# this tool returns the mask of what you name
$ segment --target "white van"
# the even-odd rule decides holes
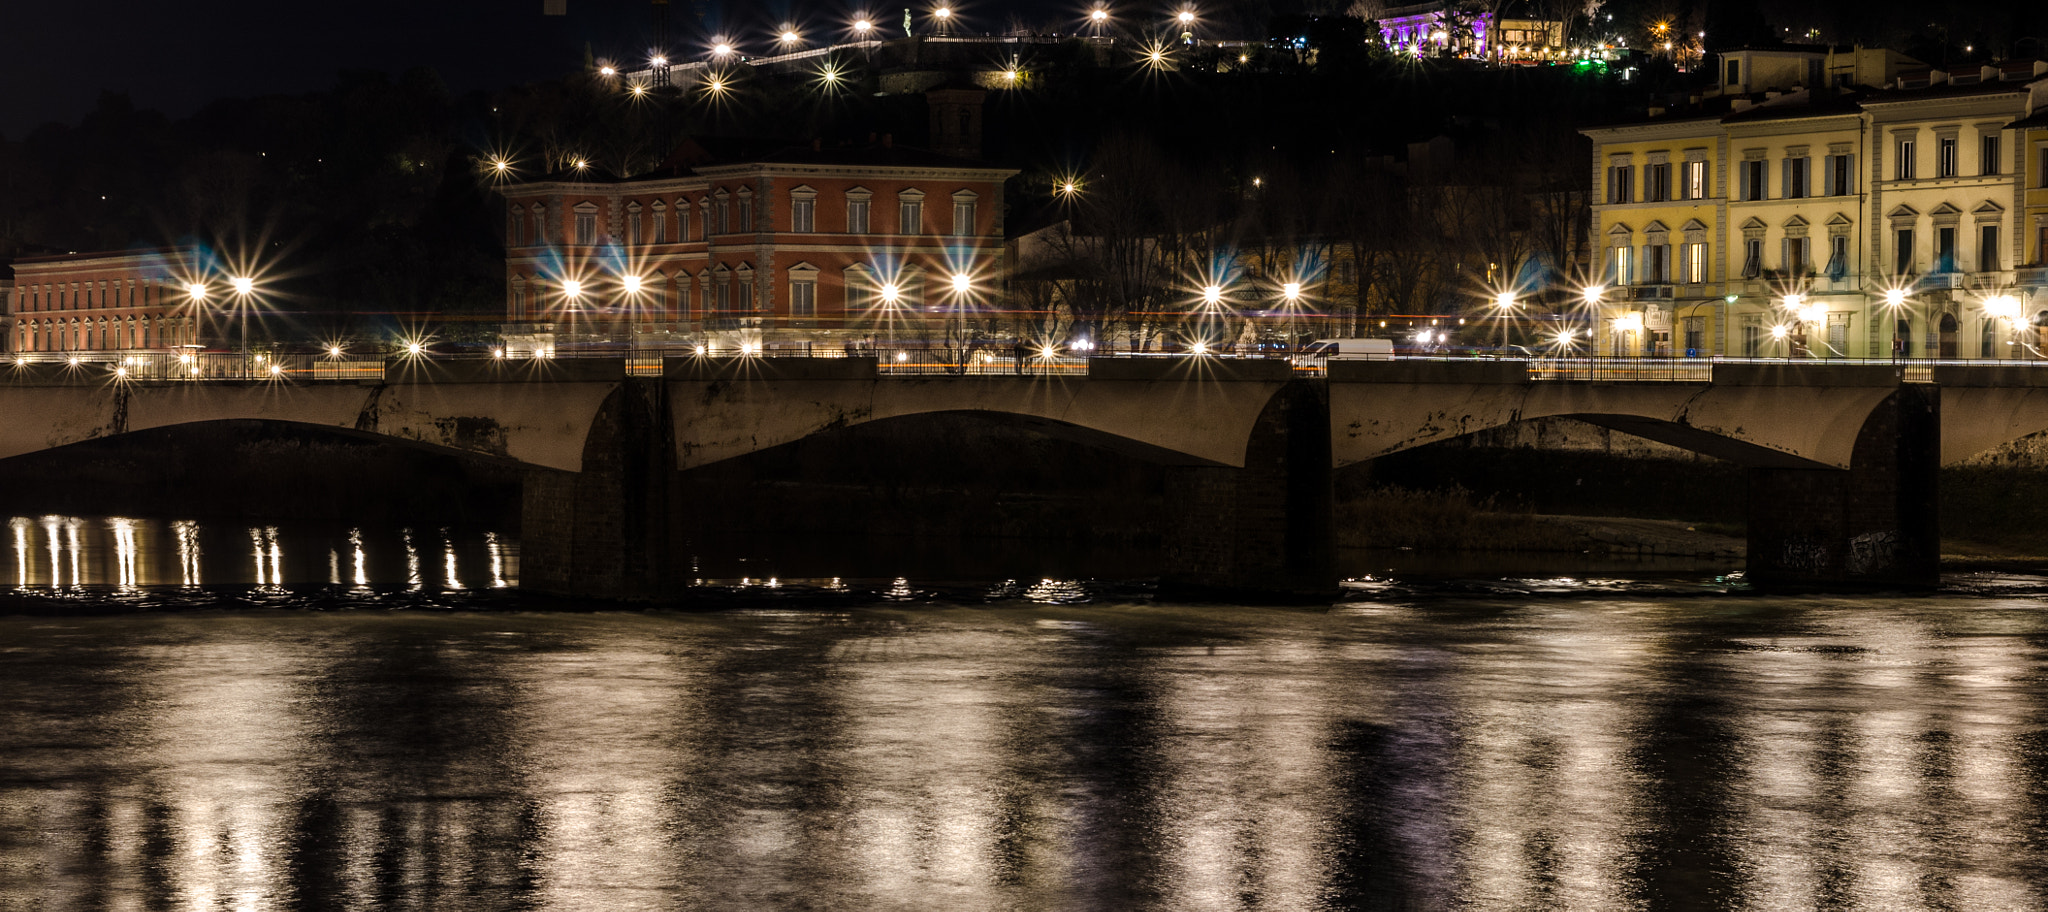
[[[1320,355],[1335,360],[1364,360],[1387,361],[1394,360],[1394,340],[1381,338],[1342,338],[1316,341],[1308,347],[1307,354]]]

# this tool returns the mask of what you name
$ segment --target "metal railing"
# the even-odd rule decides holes
[[[672,362],[698,358],[822,359],[875,358],[877,377],[1088,376],[1092,359],[1255,361],[1285,361],[1297,378],[1326,376],[1332,360],[1324,354],[1267,347],[1224,348],[1211,351],[1168,351],[1109,348],[1047,350],[1001,346],[852,346],[785,343],[736,349],[671,348],[633,352],[561,352],[543,358],[509,357],[499,352],[404,355],[129,352],[28,353],[0,357],[0,382],[91,383],[120,382],[175,383],[219,381],[242,382],[382,382],[389,378],[417,378],[422,367],[472,365],[461,376],[489,378],[486,363],[525,368],[553,361],[618,361],[628,377],[661,378]],[[1588,357],[1398,354],[1391,360],[1408,363],[1520,365],[1528,381],[1712,383],[1716,367],[1743,364],[1812,367],[1880,366],[1898,369],[1904,382],[1931,382],[1936,367],[1975,369],[2030,367],[2048,369],[2048,359],[1944,359],[1704,357]],[[507,375],[531,376],[525,369]]]

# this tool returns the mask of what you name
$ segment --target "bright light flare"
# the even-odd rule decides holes
[[[1211,284],[1206,286],[1202,290],[1202,297],[1205,304],[1213,306],[1219,304],[1222,299],[1222,290],[1221,285]]]
[[[666,56],[657,55],[650,58],[651,64],[656,67],[665,67],[669,64]]]
[[[1209,352],[1209,344],[1205,341],[1196,341],[1191,347],[1192,353],[1196,355],[1207,355]]]
[[[899,302],[901,295],[901,290],[899,286],[893,283],[888,283],[881,286],[880,291],[881,297],[885,304],[894,305]]]
[[[338,345],[329,345],[326,351],[329,358],[338,358],[343,356],[344,352],[343,348]]]
[[[1907,294],[1906,290],[1901,288],[1892,288],[1885,291],[1885,298],[1887,306],[1893,308],[1898,308],[1904,306],[1906,302]]]
[[[801,39],[800,34],[792,28],[786,27],[779,35],[780,42],[784,44],[793,44],[798,43]]]
[[[207,287],[201,283],[190,283],[185,287],[189,298],[194,301],[204,301],[207,297]]]
[[[1617,331],[1630,332],[1640,331],[1644,325],[1643,315],[1639,313],[1630,313],[1614,318],[1613,325]]]
[[[611,66],[603,66],[599,71],[602,76],[609,77],[617,75],[617,70]]]
[[[1108,20],[1109,16],[1108,12],[1104,8],[1097,7],[1091,11],[1089,17],[1092,22],[1098,24],[1104,23]]]
[[[952,13],[949,7],[941,6],[934,10],[934,16],[941,20],[949,19]]]
[[[581,281],[571,279],[562,281],[562,288],[564,296],[571,299],[578,299],[581,295],[583,290]]]
[[[632,295],[637,295],[642,291],[643,285],[643,281],[642,277],[635,275],[628,275],[623,277],[622,282],[623,287],[626,293]]]
[[[1302,286],[1300,282],[1289,282],[1283,284],[1282,289],[1283,297],[1290,303],[1298,301],[1301,296]]]
[[[1771,327],[1771,335],[1774,340],[1782,341],[1789,337],[1790,331],[1789,326],[1782,324],[1778,324]]]
[[[417,357],[424,353],[424,347],[422,343],[416,341],[406,343],[404,347],[406,355],[413,357]]]
[[[1983,308],[1986,314],[1994,318],[2009,322],[2017,322],[2021,316],[2021,309],[2018,301],[2013,295],[1998,295],[1984,301]]]
[[[734,49],[732,45],[726,42],[721,41],[713,45],[712,50],[713,54],[719,57],[727,57],[734,53]]]
[[[951,283],[953,291],[957,294],[967,294],[971,289],[971,277],[965,273],[955,273],[951,278]]]
[[[1177,21],[1185,26],[1193,23],[1196,17],[1193,11],[1184,9],[1177,14]]]
[[[1604,286],[1596,284],[1585,288],[1582,292],[1582,297],[1585,303],[1589,305],[1596,305],[1600,303],[1606,290]]]
[[[1512,308],[1516,305],[1517,301],[1516,297],[1513,292],[1508,291],[1504,291],[1497,294],[1494,301],[1495,305],[1504,311]]]
[[[245,296],[251,294],[253,289],[253,278],[249,277],[240,276],[229,279],[231,286],[237,295]]]

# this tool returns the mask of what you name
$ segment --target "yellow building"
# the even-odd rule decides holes
[[[1799,79],[1793,85],[1714,96],[1708,112],[1584,130],[1594,143],[1594,233],[1601,252],[1593,351],[1601,356],[1869,358],[2040,358],[2048,346],[2034,327],[2048,327],[2048,64],[2029,60],[1949,72],[1925,68],[1894,73],[1903,59],[1889,52],[1744,53],[1729,54],[1724,90],[1756,90],[1755,79]],[[1890,74],[1884,87],[1811,86],[1839,68],[1843,79],[1861,79],[1865,70]]]
[[[1891,353],[1891,339],[1867,316],[1867,292],[1882,282],[1865,257],[1862,167],[1868,160],[1861,109],[1852,101],[1831,94],[1812,101],[1805,91],[1732,113],[1721,120],[1728,145],[1730,199],[1726,232],[1719,237],[1729,257],[1725,334],[1717,340],[1716,353],[1754,357],[1807,356],[1820,358],[1881,357]]]
[[[1600,275],[1585,277],[1591,305],[1595,306],[1593,352],[1604,357],[1710,354],[1722,316],[1726,261],[1718,239],[1727,236],[1726,139],[1719,116],[1663,119],[1585,130],[1595,145],[1595,186],[1600,188],[1593,214],[1594,243],[1600,247]]]

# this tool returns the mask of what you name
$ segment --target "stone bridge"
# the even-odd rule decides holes
[[[1332,469],[1521,420],[1564,415],[1737,462],[1749,470],[1752,576],[1761,582],[1927,584],[1935,579],[1935,468],[2048,427],[2048,385],[2027,369],[1935,368],[1934,383],[1906,383],[1891,365],[1715,364],[1707,379],[1673,382],[1596,382],[1534,379],[1523,362],[1332,362],[1327,378],[1298,378],[1286,362],[1177,358],[1095,359],[1085,375],[883,377],[872,359],[682,359],[667,360],[660,377],[629,378],[623,361],[393,362],[380,378],[334,382],[115,382],[44,364],[0,376],[0,458],[151,428],[232,419],[288,421],[527,465],[521,582],[539,590],[656,598],[676,584],[664,566],[675,506],[667,494],[672,473],[756,452],[835,428],[920,414],[988,412],[1171,466],[1178,516],[1164,518],[1180,582],[1221,590],[1314,591],[1331,586],[1330,483]]]

